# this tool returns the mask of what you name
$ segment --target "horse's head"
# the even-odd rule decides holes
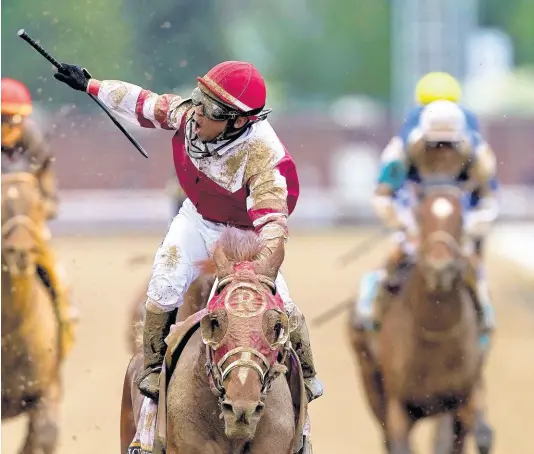
[[[36,269],[36,258],[41,251],[42,241],[42,229],[44,221],[43,208],[36,178],[28,173],[15,173],[2,175],[2,246],[2,263],[12,277],[35,275]]]
[[[218,281],[217,288],[207,306],[208,312],[201,321],[202,338],[207,347],[207,366],[213,391],[218,395],[227,437],[252,440],[264,409],[264,398],[272,382],[280,373],[285,371],[284,363],[289,334],[290,324],[274,282],[284,256],[283,241],[268,259],[253,260],[262,247],[260,239],[255,234],[228,228],[223,234],[214,252],[213,261],[216,266]]]
[[[417,211],[418,223],[420,227],[420,242],[418,263],[429,289],[433,291],[441,290],[446,291],[451,290],[459,277],[464,263],[461,248],[463,217],[462,192],[457,186],[447,185],[438,185],[436,186],[429,186],[423,190],[422,199]]]

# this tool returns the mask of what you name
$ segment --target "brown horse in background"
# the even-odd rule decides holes
[[[243,454],[292,453],[297,442],[294,401],[284,374],[286,357],[289,347],[290,324],[275,286],[274,281],[284,257],[283,242],[267,260],[254,260],[262,247],[262,241],[253,233],[231,228],[224,231],[214,251],[213,258],[202,264],[202,279],[216,275],[219,280],[216,289],[202,314],[200,329],[194,332],[185,345],[169,380],[166,395],[166,454]],[[142,352],[132,358],[125,377],[121,415],[121,452],[124,454],[135,433],[143,398],[133,383],[143,364]],[[179,310],[180,321],[195,311],[202,304],[189,298]]]
[[[43,249],[44,212],[36,178],[28,173],[2,174],[2,320],[2,361],[1,365],[2,381],[2,420],[25,414],[29,417],[28,432],[21,454],[52,454],[56,451],[61,397],[61,382],[60,378],[61,360],[59,326],[50,292],[46,289],[37,273],[37,260]]]
[[[387,450],[391,454],[412,454],[409,435],[416,421],[422,418],[451,413],[453,421],[454,440],[450,447],[450,454],[464,453],[466,436],[473,431],[476,415],[478,385],[481,378],[482,354],[478,342],[477,313],[467,279],[472,270],[468,258],[463,255],[461,249],[463,229],[461,191],[454,186],[435,186],[426,189],[416,213],[420,229],[419,248],[415,264],[406,272],[406,279],[398,293],[390,296],[376,343],[364,332],[350,327],[351,340],[359,362],[361,375],[368,400],[375,416],[383,428]]]

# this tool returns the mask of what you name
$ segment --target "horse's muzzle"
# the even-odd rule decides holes
[[[36,266],[31,254],[29,252],[22,250],[10,250],[8,251],[4,251],[5,261],[7,266],[7,270],[12,277],[24,277],[32,275],[36,273]]]
[[[444,291],[450,291],[454,286],[456,279],[460,272],[459,262],[455,257],[450,259],[434,260],[426,260],[423,273],[428,286],[430,290],[435,291],[441,290]]]
[[[225,421],[225,429],[226,435],[230,438],[253,438],[257,424],[262,416],[265,405],[262,401],[250,402],[245,401],[233,402],[227,399],[221,403],[222,415]]]

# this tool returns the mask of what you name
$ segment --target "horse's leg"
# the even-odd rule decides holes
[[[473,431],[476,419],[476,403],[474,397],[470,396],[469,400],[461,407],[457,411],[454,417],[453,424],[454,441],[452,447],[451,454],[463,454],[465,450],[467,436]]]
[[[476,409],[475,435],[476,443],[479,454],[489,454],[493,445],[494,431],[491,425],[487,421],[485,415],[485,404],[486,398],[483,379],[482,377],[477,384],[474,394],[475,405]]]
[[[20,454],[32,454],[36,453],[43,454],[55,454],[59,435],[59,426],[61,395],[61,386],[59,377],[54,380],[45,394],[28,413],[29,417],[28,429],[28,433],[25,444]]]
[[[350,324],[348,328],[351,346],[356,355],[359,365],[360,375],[367,400],[375,416],[382,426],[385,422],[385,398],[381,375],[377,364],[369,347],[366,333],[361,330],[356,329]]]
[[[358,362],[360,375],[365,394],[367,401],[377,420],[381,426],[383,434],[383,442],[385,446],[385,451],[389,453],[390,449],[387,439],[386,422],[385,399],[386,399],[382,375],[369,345],[369,341],[365,332],[355,328],[349,323],[349,334],[351,345],[356,355]]]
[[[388,400],[386,410],[386,425],[385,429],[386,433],[386,445],[388,448],[389,454],[411,454],[412,452],[409,441],[409,434],[413,425],[413,421],[401,403],[398,399],[391,399],[393,400]]]
[[[134,419],[132,398],[131,393],[131,377],[127,370],[124,379],[121,405],[120,422],[120,436],[121,454],[126,454],[129,446],[135,436],[136,430]]]

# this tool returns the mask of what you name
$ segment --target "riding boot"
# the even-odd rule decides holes
[[[323,387],[321,383],[316,377],[316,372],[313,360],[308,330],[304,316],[301,316],[299,326],[290,333],[290,341],[300,360],[308,399],[308,403],[319,397],[323,394]]]
[[[304,436],[303,438],[302,447],[300,451],[298,451],[298,454],[313,454],[313,450],[311,440],[309,436]]]
[[[495,328],[496,323],[495,320],[495,312],[492,303],[488,284],[482,267],[479,267],[477,272],[476,293],[476,298],[477,310],[481,316],[479,317],[480,323],[480,343],[482,347],[486,347]]]
[[[383,293],[385,293],[383,282],[386,278],[386,274],[384,270],[380,269],[365,274],[360,282],[359,295],[353,315],[353,326],[357,329],[369,332],[376,331],[380,324],[382,309]]]
[[[176,322],[177,309],[167,312],[157,313],[147,310],[144,326],[143,341],[144,365],[145,369],[140,375],[136,381],[140,391],[143,395],[152,399],[157,402],[159,395],[159,379],[167,347],[165,339],[169,333],[171,325]]]
[[[376,270],[369,273],[364,276],[361,282],[360,291],[360,296],[356,308],[355,320],[354,322],[357,328],[370,332],[377,332],[380,328],[383,314],[386,308],[387,300],[391,293],[397,291],[400,286],[399,271],[401,264],[406,259],[406,255],[399,245],[391,253],[386,262],[384,269]]]

